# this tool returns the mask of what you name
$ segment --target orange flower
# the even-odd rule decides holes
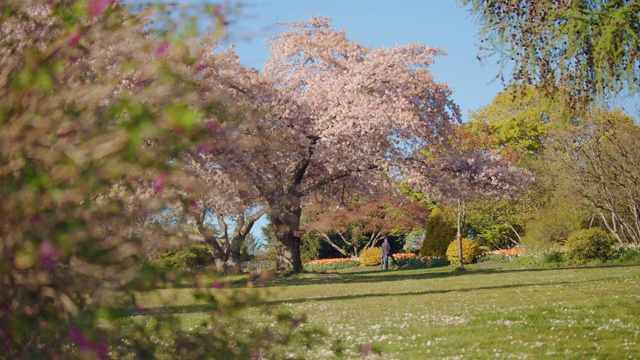
[[[333,258],[331,259],[321,259],[309,261],[304,264],[307,265],[326,265],[330,264],[341,263],[350,261],[354,260],[350,258]]]
[[[395,258],[399,260],[400,259],[414,258],[414,260],[418,256],[412,253],[397,253],[393,255],[394,257]]]
[[[495,250],[481,253],[483,254],[481,255],[488,255],[492,254],[502,256],[514,256],[516,257],[522,255],[525,251],[521,248],[513,248],[509,249],[505,249]]]

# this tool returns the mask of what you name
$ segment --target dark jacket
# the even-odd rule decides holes
[[[390,243],[388,242],[384,242],[382,245],[382,254],[385,255],[390,255],[392,254],[391,247]]]

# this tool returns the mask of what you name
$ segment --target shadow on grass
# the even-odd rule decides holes
[[[373,270],[346,272],[318,273],[302,273],[286,276],[276,276],[264,284],[264,287],[293,286],[306,285],[322,285],[334,283],[340,284],[343,283],[379,283],[409,280],[439,279],[451,277],[479,275],[501,274],[535,272],[561,271],[602,268],[638,267],[639,265],[604,265],[589,267],[584,266],[578,267],[539,268],[529,269],[518,269],[503,267],[492,268],[484,267],[473,267],[473,265],[465,267],[463,271],[452,267],[424,269],[402,270],[404,269],[389,271]],[[242,286],[239,282],[236,286]]]
[[[266,281],[260,280],[260,275],[245,274],[226,277],[213,273],[200,273],[200,281],[205,283],[218,282],[224,283],[225,287],[240,288],[246,288],[249,281],[261,287],[273,287],[311,285],[373,283],[379,283],[409,280],[439,279],[451,277],[477,275],[502,274],[530,272],[539,272],[601,268],[638,267],[640,264],[613,264],[593,266],[538,268],[512,268],[506,267],[501,264],[486,266],[481,264],[467,265],[463,271],[450,266],[424,269],[404,269],[384,271],[376,269],[372,270],[355,271],[309,272],[304,271],[299,273],[288,272],[282,273],[271,273]],[[170,284],[172,288],[181,289],[197,288],[196,274],[188,274],[177,283]],[[166,288],[160,285],[147,287],[142,291],[153,291]]]
[[[532,287],[582,284],[600,281],[601,280],[589,280],[587,281],[574,281],[537,283],[515,284],[492,286],[433,290],[418,291],[394,293],[361,294],[319,297],[305,297],[296,299],[282,300],[260,300],[253,303],[253,306],[267,306],[283,304],[293,304],[317,301],[337,301],[392,297],[399,297],[442,294],[458,292],[465,293],[472,293],[476,291],[497,290]],[[126,311],[121,314],[122,317],[147,316],[172,315],[215,311],[217,307],[207,304],[195,304],[193,305],[170,306],[150,308]]]
[[[192,304],[194,305],[171,306],[147,308],[134,310],[130,310],[122,311],[119,315],[119,317],[123,317],[148,316],[171,315],[185,314],[192,313],[198,313],[212,311],[216,311],[217,307],[213,305],[207,304]]]
[[[293,304],[294,303],[302,303],[312,301],[337,301],[358,299],[373,298],[415,296],[423,295],[444,294],[458,292],[465,293],[469,293],[477,291],[496,290],[544,286],[570,285],[590,283],[601,281],[599,280],[588,280],[586,281],[576,281],[554,282],[538,283],[512,284],[495,286],[491,286],[464,288],[447,289],[392,293],[365,294],[317,297],[310,297],[287,300],[265,301],[258,302],[261,305],[269,305],[285,303]]]

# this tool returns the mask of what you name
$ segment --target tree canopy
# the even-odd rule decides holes
[[[449,98],[451,91],[446,84],[436,82],[428,68],[435,56],[445,54],[441,50],[422,45],[410,45],[379,49],[372,49],[346,39],[345,32],[333,29],[329,18],[312,17],[309,21],[286,24],[291,29],[269,40],[270,55],[262,74],[236,64],[222,69],[211,56],[207,71],[225,85],[232,98],[254,109],[250,119],[240,127],[225,124],[219,129],[227,141],[216,144],[200,153],[210,168],[233,179],[241,181],[248,191],[257,193],[269,210],[279,242],[278,268],[300,270],[302,266],[299,255],[300,239],[293,234],[299,230],[302,203],[307,196],[338,180],[349,181],[352,186],[381,188],[385,183],[392,186],[399,175],[422,181],[422,169],[414,159],[423,149],[436,147],[447,141],[453,125],[459,120],[458,108]]]
[[[537,85],[547,93],[561,95],[564,102],[574,108],[588,107],[592,100],[604,101],[614,96],[627,93],[636,94],[640,88],[640,0],[557,0],[549,1],[527,0],[462,0],[461,4],[468,7],[481,27],[480,57],[488,57],[495,55],[499,58],[504,70],[511,71],[509,80],[516,84]]]

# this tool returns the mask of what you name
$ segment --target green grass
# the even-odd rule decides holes
[[[303,358],[355,358],[416,359],[434,358],[461,359],[513,358],[518,359],[634,359],[640,354],[640,265],[537,269],[516,269],[501,263],[480,263],[459,271],[452,267],[429,269],[386,271],[337,272],[325,274],[304,273],[271,278],[262,287],[246,288],[239,287],[211,290],[219,295],[234,292],[260,294],[261,302],[245,316],[257,316],[257,308],[270,308],[306,314],[308,321],[304,326],[319,328],[327,332],[320,347],[307,352]],[[210,318],[206,307],[191,300],[190,288],[166,289],[140,294],[139,306],[180,314],[184,327],[194,327]],[[235,284],[244,284],[246,278],[235,278]],[[263,317],[255,321],[270,321]]]

